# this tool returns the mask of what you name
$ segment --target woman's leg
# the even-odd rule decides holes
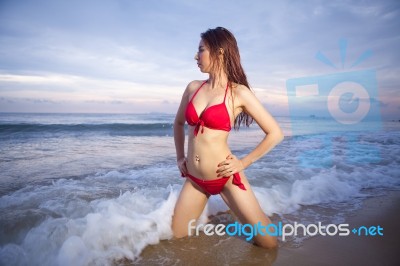
[[[249,224],[254,225],[261,221],[261,225],[266,226],[271,223],[270,219],[266,216],[261,207],[252,190],[248,181],[243,172],[240,173],[242,181],[246,188],[246,190],[243,190],[236,186],[230,181],[226,184],[221,194],[222,198],[234,213],[239,219],[242,224]],[[264,236],[257,234],[254,238],[255,243],[260,246],[266,248],[273,248],[277,247],[277,240],[275,236],[271,236],[267,234]]]
[[[200,216],[203,211],[206,204],[209,196],[203,192],[190,181],[186,179],[181,191],[178,199],[175,206],[174,213],[172,220],[172,228],[174,236],[178,238],[184,237],[188,235],[188,225],[189,221],[193,219],[197,220]]]

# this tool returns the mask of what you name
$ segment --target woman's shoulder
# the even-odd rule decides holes
[[[234,92],[237,96],[244,96],[248,94],[248,93],[252,93],[251,89],[246,86],[242,84],[234,83],[232,83],[232,87]]]
[[[194,88],[198,87],[197,88],[201,86],[205,81],[203,80],[194,80],[190,82],[189,82],[187,86],[189,88],[196,87]]]
[[[234,98],[236,99],[238,107],[239,106],[245,106],[250,104],[250,105],[254,104],[254,102],[256,99],[254,92],[248,87],[242,84],[234,84],[232,85],[234,96],[235,94]]]
[[[189,94],[190,93],[194,91],[200,87],[205,81],[203,80],[194,80],[190,82],[189,82],[186,88],[186,90]]]

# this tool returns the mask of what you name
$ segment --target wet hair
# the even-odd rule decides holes
[[[246,86],[250,90],[251,90],[245,73],[241,64],[239,49],[234,35],[228,30],[222,27],[218,27],[214,29],[209,29],[205,32],[201,33],[201,37],[208,49],[210,53],[211,67],[213,72],[220,73],[221,69],[227,76],[231,89],[232,87],[232,82]],[[239,129],[240,125],[242,124],[248,127],[253,121],[253,118],[245,112],[241,112],[236,118],[234,124],[234,129]],[[222,47],[223,59],[222,61],[219,56],[221,54],[221,49]],[[231,90],[231,96],[232,94],[232,88]]]

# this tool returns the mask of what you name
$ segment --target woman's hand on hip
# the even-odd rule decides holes
[[[232,154],[231,154],[226,157],[226,160],[223,161],[218,164],[218,168],[216,172],[217,173],[217,177],[228,177],[245,169],[244,168],[242,161]]]
[[[177,165],[181,173],[182,178],[183,177],[187,175],[188,169],[187,171],[186,161],[187,161],[185,157],[181,158],[177,160]]]

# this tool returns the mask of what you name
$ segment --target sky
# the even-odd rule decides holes
[[[400,72],[400,1],[256,1],[110,0],[23,0],[0,0],[0,112],[142,113],[153,112],[175,113],[186,85],[193,80],[207,79],[207,75],[199,71],[194,58],[200,39],[200,34],[210,28],[222,26],[232,31],[238,42],[242,63],[251,86],[258,98],[273,115],[291,115],[293,99],[301,94],[289,94],[287,84],[300,78],[308,82],[317,82],[333,75],[335,79],[355,82],[342,73],[370,70],[367,82],[361,77],[361,84],[370,93],[371,103],[386,118],[400,119],[400,94],[399,90]],[[318,100],[302,98],[303,104],[295,112],[316,113],[327,107],[326,97]]]

